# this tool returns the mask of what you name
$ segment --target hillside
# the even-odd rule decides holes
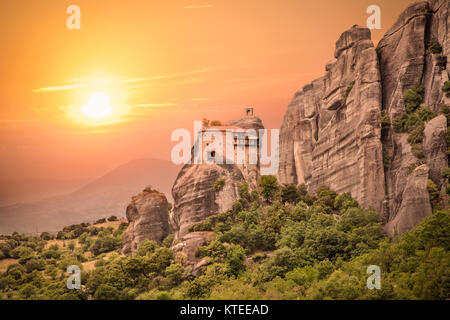
[[[102,300],[133,299],[450,299],[450,257],[449,252],[450,212],[438,211],[398,240],[392,242],[382,234],[382,227],[375,212],[363,210],[349,194],[338,195],[327,187],[321,187],[316,198],[306,194],[304,185],[298,187],[273,188],[273,184],[263,184],[260,192],[247,193],[245,186],[241,188],[241,197],[230,211],[208,218],[205,222],[192,226],[191,232],[208,232],[212,234],[211,240],[194,254],[202,262],[194,277],[192,268],[183,253],[173,251],[170,246],[177,243],[171,234],[159,246],[155,241],[143,240],[133,255],[121,256],[121,238],[128,223],[117,222],[92,226],[82,225],[69,226],[57,235],[60,240],[51,240],[51,235],[43,234],[39,237],[15,235],[1,238],[0,243],[0,299],[97,299]],[[82,286],[80,290],[68,290],[65,285],[69,275],[65,272],[68,265],[79,265],[82,271]],[[366,285],[367,275],[366,270],[369,265],[379,265],[382,271],[381,290],[369,290]]]
[[[172,184],[179,169],[169,161],[150,159],[142,159],[129,162],[111,171],[105,175],[71,193],[27,204],[19,204],[0,208],[0,235],[14,232],[31,233],[46,231],[55,231],[67,225],[83,222],[90,222],[101,217],[113,215],[124,218],[126,205],[131,197],[149,185],[156,187],[170,197]]]

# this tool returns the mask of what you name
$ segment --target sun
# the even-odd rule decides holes
[[[108,117],[112,115],[114,107],[109,104],[110,98],[106,93],[102,92],[96,92],[91,94],[86,105],[82,106],[81,110],[85,116],[94,119],[100,119]]]

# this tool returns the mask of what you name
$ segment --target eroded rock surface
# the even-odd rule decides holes
[[[211,240],[214,234],[213,232],[191,232],[182,237],[178,239],[178,243],[174,246],[172,248],[174,252],[181,252],[185,254],[186,258],[186,263],[192,267],[192,272],[194,273],[207,264],[206,259],[197,258],[196,253],[199,247],[207,244],[208,241]]]
[[[133,197],[126,210],[126,215],[129,225],[124,234],[122,252],[126,254],[135,252],[140,242],[146,239],[154,240],[159,243],[170,233],[169,219],[168,202],[164,194],[155,190],[147,189]]]
[[[349,192],[365,207],[372,207],[379,212],[382,222],[389,225],[388,230],[392,230],[393,225],[399,226],[398,231],[400,235],[429,213],[429,201],[420,188],[413,187],[415,180],[432,179],[441,190],[443,207],[447,205],[447,197],[444,191],[446,182],[441,176],[441,169],[448,166],[447,148],[445,139],[446,123],[444,116],[438,116],[426,124],[423,136],[423,150],[426,157],[427,168],[412,172],[415,167],[420,167],[421,161],[415,157],[408,142],[408,134],[394,132],[392,125],[381,137],[380,132],[381,115],[386,113],[391,123],[399,115],[405,112],[404,91],[421,84],[424,88],[424,104],[437,116],[441,111],[442,105],[450,105],[442,90],[444,83],[449,80],[449,71],[444,60],[449,60],[450,43],[448,27],[450,0],[431,0],[412,4],[405,10],[379,43],[375,52],[368,29],[356,27],[344,32],[336,44],[335,59],[327,64],[325,75],[309,84],[296,93],[286,112],[280,132],[280,163],[279,180],[285,184],[306,183],[311,193],[320,185],[327,185],[339,192]],[[432,41],[438,42],[442,48],[442,53],[432,53],[428,48]],[[416,214],[406,215],[414,199],[421,199],[414,202]],[[388,164],[385,171],[382,162],[383,152]]]
[[[442,91],[442,86],[448,79],[448,69],[437,65],[438,57],[442,55],[448,59],[449,48],[448,37],[448,18],[449,0],[441,1],[420,2],[413,4],[404,11],[395,24],[387,33],[379,43],[379,54],[383,93],[383,109],[389,116],[391,122],[400,114],[405,112],[405,104],[403,98],[404,91],[418,85],[423,85],[425,90],[424,103],[436,114],[440,113],[442,105],[448,102]],[[406,145],[405,134],[395,133],[391,127],[383,140],[384,149],[391,162],[386,172],[387,204],[382,215],[384,222],[388,222],[399,216],[399,213],[405,211],[402,207],[411,167],[420,163],[411,152],[411,148]],[[441,169],[447,166],[446,143],[442,137],[443,131],[446,131],[446,122],[441,115],[426,125],[423,147],[429,167],[430,178],[440,186],[444,183],[440,176]],[[438,41],[442,47],[442,54],[433,54],[426,49],[430,41]],[[422,204],[420,208],[427,210],[427,204]]]
[[[405,232],[411,229],[426,217],[431,215],[432,211],[429,199],[429,194],[427,189],[427,185],[429,169],[427,165],[423,165],[416,168],[407,178],[407,183],[403,193],[402,201],[400,209],[395,217],[385,225],[385,230],[388,236],[392,237],[396,234],[401,235]]]
[[[175,204],[171,217],[171,221],[176,232],[176,239],[184,237],[188,233],[191,226],[202,221],[209,216],[224,212],[230,209],[235,201],[239,198],[238,188],[245,181],[251,186],[256,186],[256,182],[258,177],[259,168],[258,164],[218,164],[214,163],[210,164],[204,162],[201,164],[187,164],[183,167],[176,180],[173,187],[172,192]],[[260,119],[255,116],[247,116],[230,121],[229,125],[245,129],[252,129],[256,130],[264,128]],[[224,180],[224,187],[220,190],[214,190],[214,184],[219,178]]]
[[[381,210],[384,194],[384,182],[382,158],[382,148],[380,139],[381,121],[381,88],[377,54],[370,38],[370,31],[365,28],[355,27],[343,33],[336,44],[335,59],[327,64],[325,76],[304,87],[297,93],[288,107],[280,132],[280,166],[279,181],[284,184],[306,183],[312,193],[321,185],[327,185],[338,192],[350,192],[364,206]]]

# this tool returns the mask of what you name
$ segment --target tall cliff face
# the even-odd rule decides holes
[[[449,105],[449,99],[442,93],[442,86],[450,77],[444,62],[449,56],[448,0],[433,0],[414,4],[407,8],[380,42],[376,51],[373,46],[368,29],[356,27],[344,32],[336,44],[335,59],[326,66],[325,76],[312,82],[296,93],[286,112],[280,132],[280,162],[279,181],[285,184],[306,183],[312,193],[320,185],[327,185],[339,192],[349,192],[365,207],[372,207],[378,211],[389,235],[395,231],[402,233],[421,221],[424,216],[431,214],[427,188],[423,181],[431,178],[441,190],[441,194],[446,198],[444,190],[446,182],[441,176],[441,169],[447,166],[447,148],[445,139],[446,119],[440,116],[425,124],[423,135],[423,149],[426,156],[426,167],[421,167],[422,162],[413,155],[407,133],[395,133],[391,125],[381,137],[380,130],[382,113],[387,115],[392,123],[395,117],[405,112],[404,91],[420,84],[424,86],[424,102],[435,114],[439,114],[443,104]],[[432,54],[427,48],[431,41],[436,41],[442,45],[442,54]],[[383,153],[390,161],[385,172],[383,166]]]
[[[404,91],[420,84],[424,86],[424,103],[436,114],[440,113],[442,105],[450,103],[441,90],[448,78],[448,69],[437,61],[442,57],[448,60],[449,52],[449,39],[448,22],[449,0],[435,1],[415,3],[405,10],[394,25],[387,33],[379,43],[379,54],[383,93],[383,108],[392,123],[397,116],[405,112]],[[382,215],[383,222],[387,223],[385,230],[388,234],[392,234],[396,228],[402,233],[422,220],[424,216],[431,214],[429,203],[424,200],[428,197],[426,185],[422,183],[425,172],[419,175],[414,172],[410,174],[410,168],[422,164],[411,152],[411,147],[407,141],[407,133],[396,133],[391,126],[383,140],[384,150],[391,161],[386,173],[387,200]],[[446,182],[441,175],[441,169],[447,166],[447,157],[445,136],[446,128],[446,122],[444,117],[440,116],[426,124],[424,132],[423,148],[429,170],[427,170],[427,177],[433,180],[443,192]],[[433,54],[427,48],[432,41],[437,41],[442,47],[442,54]],[[417,187],[411,190],[410,186],[415,178]],[[411,197],[425,201],[416,201],[411,207]],[[402,220],[408,222],[408,228],[404,229]]]
[[[176,232],[176,238],[181,239],[188,233],[191,226],[202,221],[209,216],[224,212],[230,209],[235,201],[239,198],[238,191],[239,186],[245,181],[251,186],[256,186],[259,170],[259,164],[229,164],[204,163],[200,164],[186,164],[180,172],[173,186],[172,193],[175,203],[174,208],[171,214],[171,222]],[[246,129],[252,129],[256,130],[264,128],[260,119],[254,116],[247,116],[231,121],[228,125]],[[224,180],[224,187],[220,190],[215,190],[214,185],[219,178]]]
[[[370,31],[365,28],[355,27],[342,34],[336,44],[335,59],[327,64],[325,76],[312,82],[297,92],[285,115],[280,133],[280,164],[279,181],[284,184],[306,183],[311,192],[321,185],[327,185],[338,192],[350,192],[362,205],[381,210],[384,197],[384,184],[381,137],[381,91],[379,67],[376,51],[370,38]]]

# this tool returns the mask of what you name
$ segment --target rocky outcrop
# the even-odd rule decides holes
[[[377,50],[373,48],[368,29],[356,27],[344,32],[336,44],[335,59],[327,64],[325,75],[309,84],[296,93],[286,112],[280,132],[280,163],[279,180],[284,184],[306,183],[311,193],[320,185],[327,185],[339,192],[349,192],[365,207],[372,207],[378,211],[383,222],[391,234],[395,225],[400,235],[431,212],[428,196],[417,185],[430,178],[436,183],[445,197],[444,189],[446,182],[441,176],[441,170],[448,162],[445,135],[447,128],[446,119],[442,116],[437,117],[425,125],[423,136],[423,148],[427,164],[426,171],[421,165],[421,161],[415,157],[408,142],[408,134],[394,132],[392,126],[380,134],[381,115],[386,113],[391,123],[399,115],[405,112],[404,91],[418,85],[424,85],[424,102],[436,115],[440,113],[443,104],[450,104],[442,91],[442,86],[449,78],[449,71],[445,62],[449,57],[449,34],[448,25],[450,0],[431,0],[413,4],[405,10],[379,43]],[[442,53],[430,52],[429,44],[437,41],[442,47]],[[383,158],[388,159],[386,170],[383,169]],[[414,202],[414,212],[407,214],[411,207]],[[410,171],[418,166],[417,171]]]
[[[230,209],[235,201],[239,198],[238,188],[245,181],[251,186],[256,186],[256,181],[258,177],[258,165],[244,164],[220,164],[204,162],[200,164],[186,164],[180,172],[174,184],[172,191],[172,195],[175,203],[173,211],[171,214],[171,221],[176,232],[176,239],[184,238],[189,232],[189,228],[193,225],[202,221],[209,216],[224,212]],[[255,116],[247,116],[231,121],[228,125],[245,129],[254,129],[256,130],[264,128],[260,119]],[[218,190],[214,190],[214,185],[218,179],[224,179],[224,185],[222,189]]]
[[[335,59],[327,64],[325,76],[305,86],[297,93],[289,106],[283,121],[280,134],[280,166],[279,181],[284,184],[306,183],[312,193],[321,185],[327,185],[338,192],[350,192],[364,206],[381,210],[384,194],[384,184],[381,139],[381,86],[377,54],[370,38],[370,31],[365,28],[355,27],[342,34],[336,44]]]
[[[169,221],[168,201],[164,195],[158,191],[148,188],[133,198],[126,210],[126,215],[129,225],[124,235],[122,251],[125,254],[132,253],[137,249],[140,242],[146,239],[154,240],[160,243],[170,232]]]
[[[208,241],[212,240],[214,233],[212,232],[191,232],[182,237],[178,239],[177,244],[172,247],[174,253],[181,252],[186,256],[186,264],[191,266],[194,274],[202,267],[206,264],[205,259],[201,259],[196,256],[197,250],[200,247],[206,245]]]
[[[424,218],[432,214],[427,185],[429,169],[427,165],[423,165],[416,168],[407,178],[407,183],[403,193],[402,201],[400,209],[395,217],[385,225],[385,230],[388,236],[392,237],[396,234],[401,235],[405,232],[411,229],[416,225]]]
[[[441,55],[447,59],[449,47],[448,38],[448,18],[449,0],[415,3],[405,10],[394,25],[381,40],[378,47],[383,93],[383,109],[389,117],[391,122],[400,114],[405,112],[405,106],[403,98],[404,91],[420,84],[424,86],[425,91],[424,102],[436,115],[440,112],[442,104],[446,103],[442,90],[443,83],[448,80],[448,70],[444,67],[438,66],[437,61]],[[403,210],[405,190],[410,179],[409,174],[411,167],[421,163],[412,153],[404,134],[395,133],[391,126],[383,140],[384,151],[391,160],[386,173],[387,202],[382,217],[386,223],[398,217]],[[430,169],[430,176],[440,187],[444,182],[440,177],[441,168],[447,166],[446,143],[442,136],[446,130],[446,123],[442,116],[428,123],[424,134],[424,149]],[[443,49],[443,54],[433,54],[426,48],[431,41],[438,41]],[[428,211],[428,203],[417,203],[417,210]],[[433,133],[435,129],[440,132]]]
[[[223,212],[231,208],[232,204],[238,197],[238,188],[244,180],[244,177],[239,169],[234,165],[202,164],[190,164],[184,166],[176,180],[172,192],[175,203],[174,209],[172,215],[172,221],[174,221],[177,232],[177,238],[184,237],[189,231],[189,227],[202,221],[209,216]],[[214,184],[220,178],[225,180],[223,190],[217,191],[214,188]]]
[[[426,162],[429,167],[429,178],[434,181],[439,188],[445,183],[445,179],[442,176],[442,168],[447,167],[448,160],[447,159],[446,139],[447,125],[447,120],[444,115],[440,115],[427,123],[424,130],[423,150],[426,157]]]

